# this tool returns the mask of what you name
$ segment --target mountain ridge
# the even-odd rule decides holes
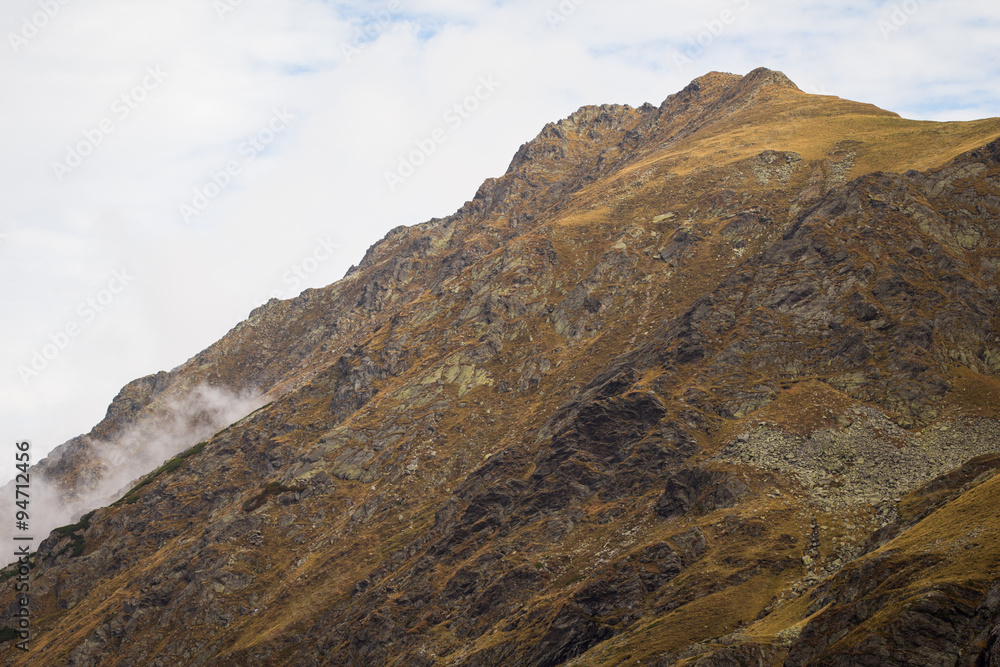
[[[975,444],[988,448],[996,415],[954,395],[958,390],[995,396],[996,357],[1000,122],[919,123],[858,103],[806,95],[781,74],[757,69],[745,77],[711,73],[655,107],[585,107],[521,146],[503,177],[488,180],[455,215],[388,233],[338,284],[260,307],[219,341],[175,370],[128,384],[94,433],[107,435],[158,413],[168,400],[205,383],[261,392],[270,403],[90,519],[78,558],[65,550],[70,536],[54,532],[36,556],[41,656],[81,664],[156,664],[157,660],[220,664],[561,664],[583,654],[591,664],[618,664],[628,653],[657,665],[735,655],[807,665],[856,646],[815,642],[816,636],[838,632],[845,616],[822,614],[798,636],[786,631],[804,622],[774,600],[834,599],[869,536],[894,524],[895,498],[867,499],[881,480],[904,480],[907,499],[940,470],[940,487],[959,488],[948,472],[967,461],[954,441],[931,470],[901,470],[887,443],[913,443],[933,423],[967,435],[979,419],[987,424]],[[837,457],[804,456],[805,463],[750,462],[819,438]],[[873,482],[849,477],[860,446],[874,456]],[[950,501],[977,502],[987,480]],[[183,608],[201,629],[180,638]],[[898,529],[905,540],[934,516]],[[962,589],[973,600],[988,576]],[[672,626],[650,641],[650,627]]]

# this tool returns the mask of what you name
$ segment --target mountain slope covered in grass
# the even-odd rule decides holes
[[[126,386],[100,425],[35,470],[71,500],[78,484],[99,485],[106,475],[89,444],[169,417],[177,401],[206,385],[265,405],[158,468],[114,503],[49,536],[34,555],[32,651],[0,645],[3,664],[142,665],[841,665],[992,664],[1000,660],[1000,559],[994,513],[1000,463],[1000,119],[961,123],[918,122],[865,104],[803,93],[782,74],[762,69],[741,76],[712,72],[659,105],[584,107],[520,147],[503,177],[488,180],[455,215],[391,231],[341,281],[287,301],[271,301],[180,368]],[[0,584],[1,625],[14,625],[14,580]]]

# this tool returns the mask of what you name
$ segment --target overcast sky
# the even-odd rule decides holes
[[[284,298],[335,281],[392,227],[448,215],[473,196],[483,179],[502,174],[519,145],[584,104],[659,102],[712,69],[743,74],[760,65],[783,71],[804,90],[870,102],[915,119],[958,120],[1000,116],[1000,5],[982,0],[891,1],[725,0],[690,2],[630,0],[401,0],[345,3],[313,0],[4,0],[0,13],[4,43],[0,45],[0,281],[0,438],[9,452],[15,439],[30,438],[38,455],[95,425],[118,390],[131,379],[177,366],[213,342],[272,295]]]

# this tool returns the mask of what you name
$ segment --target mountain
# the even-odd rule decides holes
[[[51,532],[32,557],[30,653],[0,643],[2,664],[61,665],[863,665],[1000,665],[1000,523],[993,510],[1000,497],[1000,119],[960,123],[917,122],[866,104],[803,93],[781,73],[760,69],[743,76],[711,72],[657,105],[584,107],[520,147],[503,177],[488,180],[455,215],[391,231],[339,282],[288,301],[271,301],[187,364],[125,386],[95,430],[63,446],[34,469],[32,480],[81,515],[97,497],[115,500]],[[154,451],[178,455],[122,488],[113,460],[148,459],[148,433],[176,433]],[[17,565],[0,585],[0,626],[18,628]]]

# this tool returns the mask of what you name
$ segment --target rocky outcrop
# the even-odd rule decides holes
[[[658,501],[656,511],[662,518],[669,519],[681,516],[690,511],[703,514],[719,509],[731,507],[748,491],[746,484],[719,471],[712,471],[700,468],[682,468],[668,477],[665,491]]]
[[[505,175],[487,181],[456,215],[390,231],[341,282],[258,308],[224,338],[179,368],[126,386],[94,434],[159,423],[178,399],[201,386],[260,390],[265,407],[151,467],[115,503],[50,534],[33,557],[34,659],[45,664],[367,665],[748,664],[989,664],[997,652],[996,533],[989,510],[996,493],[1000,245],[1000,123],[950,124],[944,133],[865,105],[805,95],[779,73],[759,69],[744,77],[713,72],[657,105],[585,107],[520,147]],[[81,439],[41,467],[71,490],[84,475],[101,476]],[[0,582],[0,627],[14,622],[14,579]],[[15,665],[29,659],[0,643],[0,661]],[[865,141],[833,131],[848,126]]]

